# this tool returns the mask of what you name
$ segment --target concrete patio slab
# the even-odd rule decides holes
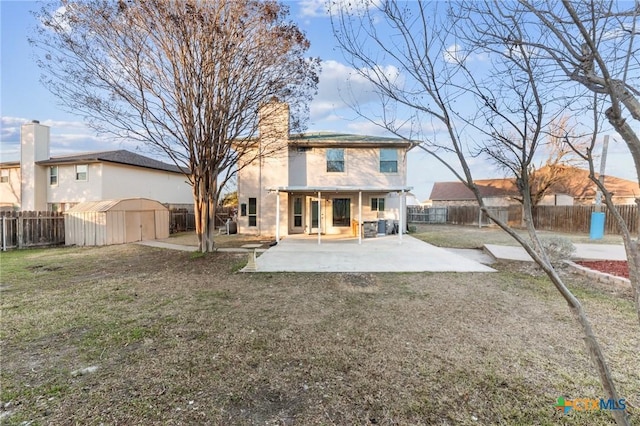
[[[495,272],[495,270],[476,261],[405,235],[400,243],[398,236],[363,239],[361,244],[354,238],[345,239],[325,238],[320,245],[315,238],[291,236],[281,240],[279,244],[270,248],[257,258],[255,271],[260,272]]]
[[[626,254],[623,245],[601,244],[574,244],[576,251],[572,258],[578,260],[626,260]],[[508,246],[489,244],[485,244],[484,249],[492,256],[496,259],[519,261],[534,261],[523,248],[519,246]]]

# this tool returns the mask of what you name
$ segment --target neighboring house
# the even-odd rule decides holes
[[[49,127],[33,122],[22,126],[21,143],[21,162],[0,163],[0,208],[7,209],[29,211],[64,211],[81,202],[131,198],[149,198],[169,206],[185,207],[193,205],[192,191],[183,170],[174,165],[168,164],[125,150],[121,150],[87,153],[56,157],[49,157]]]
[[[478,205],[475,196],[472,191],[459,181],[453,182],[435,182],[431,191],[430,200],[433,207],[450,206]],[[519,194],[510,179],[489,179],[487,180],[476,180],[475,182],[482,197],[487,206],[496,207],[501,207],[519,203],[514,199]]]
[[[589,170],[565,166],[560,178],[551,185],[537,205],[590,205],[595,203],[596,197],[596,185],[589,178]],[[484,179],[475,182],[487,206],[499,206],[518,205],[519,193],[514,179]],[[430,198],[434,206],[467,205],[477,205],[477,202],[471,190],[462,183],[458,182],[436,182],[433,187]],[[637,182],[606,175],[604,181],[605,187],[613,193],[614,204],[635,204],[635,199],[640,197],[640,187]]]
[[[331,133],[289,135],[289,106],[272,100],[260,110],[260,136],[255,143],[254,152],[263,152],[263,146],[280,146],[276,151],[241,166],[238,175],[238,231],[242,233],[279,236],[293,234],[330,234],[363,235],[358,223],[381,225],[377,232],[387,231],[401,219],[406,194],[410,189],[406,183],[407,167],[406,154],[414,145],[401,139]]]

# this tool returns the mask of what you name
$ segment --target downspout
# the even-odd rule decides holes
[[[280,190],[276,189],[276,228],[275,230],[276,242],[279,242],[280,236],[280,200],[279,191]]]
[[[362,242],[361,227],[362,229],[362,191],[359,191],[359,196],[358,217],[358,229],[357,233],[358,237],[358,244],[361,244]]]
[[[322,192],[318,191],[318,228],[317,232],[318,238],[318,243],[320,246],[321,242],[321,227],[322,223],[321,218],[321,209],[322,211],[321,203],[322,205],[321,193]]]

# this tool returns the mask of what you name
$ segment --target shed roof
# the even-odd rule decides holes
[[[65,212],[66,213],[91,212],[122,211],[167,211],[166,207],[157,201],[144,198],[132,198],[128,199],[120,199],[84,202],[78,204]]]

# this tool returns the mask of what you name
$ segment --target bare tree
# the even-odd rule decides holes
[[[617,392],[605,357],[582,305],[568,288],[552,263],[534,227],[532,213],[532,184],[531,167],[544,139],[544,131],[570,107],[573,100],[557,95],[557,89],[547,74],[546,62],[529,45],[511,42],[531,36],[521,24],[526,15],[524,11],[502,12],[499,3],[485,5],[494,9],[495,15],[483,14],[475,2],[465,5],[451,5],[447,14],[437,8],[443,4],[388,2],[373,3],[367,8],[334,7],[332,11],[333,29],[346,58],[362,77],[369,80],[383,101],[378,124],[401,137],[424,140],[421,148],[434,156],[474,193],[482,211],[517,241],[543,270],[569,306],[584,334],[587,349],[590,354],[607,397],[618,400]],[[470,159],[476,155],[485,155],[515,177],[523,203],[524,219],[530,239],[523,238],[487,208],[471,174]],[[507,35],[500,43],[484,41],[483,32],[495,27]],[[618,425],[628,424],[627,412],[614,412]],[[473,66],[473,60],[478,54],[487,67]],[[438,127],[446,129],[440,133],[429,130]],[[404,126],[407,122],[411,123],[411,134]],[[409,117],[398,124],[400,116]]]
[[[632,284],[636,309],[640,320],[640,246],[637,238],[632,236],[626,223],[613,202],[611,194],[595,174],[593,151],[602,128],[598,114],[603,113],[613,130],[619,134],[628,147],[635,165],[637,178],[640,184],[640,135],[629,122],[640,122],[640,45],[637,41],[639,33],[640,2],[591,1],[587,2],[571,2],[564,0],[560,3],[547,1],[535,2],[520,0],[517,5],[511,5],[510,11],[523,10],[527,12],[526,25],[545,34],[544,40],[536,41],[525,38],[515,41],[538,51],[565,78],[592,95],[582,95],[581,107],[594,112],[592,141],[586,150],[576,149],[589,164],[591,181],[602,191],[609,212],[614,218],[622,235],[628,260],[630,280]],[[640,198],[636,202],[640,210]]]
[[[239,159],[253,154],[257,127],[257,112],[260,105],[275,97],[288,102],[294,111],[293,128],[301,128],[310,98],[317,87],[319,60],[304,58],[310,44],[303,33],[287,19],[288,8],[274,0],[265,1],[251,0],[225,1],[171,0],[125,1],[90,0],[86,1],[64,1],[59,5],[46,5],[36,16],[42,24],[32,42],[39,50],[44,83],[71,112],[83,115],[96,131],[139,141],[166,155],[182,168],[193,189],[197,233],[201,252],[214,250],[215,213],[220,190],[238,170]],[[262,145],[258,155],[266,155],[279,147]]]
[[[562,188],[570,187],[576,177],[581,176],[576,167],[588,164],[578,152],[585,151],[589,144],[589,140],[573,134],[572,129],[570,129],[568,116],[563,116],[556,120],[552,121],[546,131],[546,141],[540,144],[539,153],[543,155],[542,161],[532,163],[529,173],[531,184],[531,204],[534,209],[550,192]],[[515,197],[518,202],[523,203],[522,197]]]

